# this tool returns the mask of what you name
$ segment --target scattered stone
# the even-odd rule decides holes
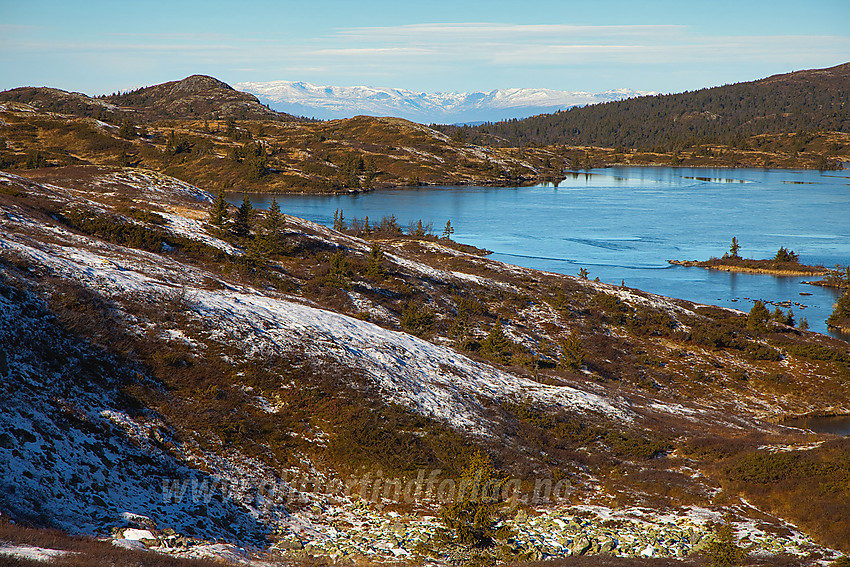
[[[582,535],[574,543],[571,550],[573,554],[578,555],[584,555],[591,547],[591,543],[586,536]]]

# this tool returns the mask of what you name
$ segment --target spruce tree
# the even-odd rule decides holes
[[[286,222],[285,216],[281,211],[275,197],[274,196],[266,214],[263,226],[263,241],[264,247],[268,253],[275,254],[279,254],[283,248],[283,235],[285,230]]]
[[[220,189],[209,213],[209,223],[219,228],[223,228],[229,219],[228,204],[224,197],[224,191]]]
[[[121,124],[119,131],[119,136],[126,139],[134,138],[136,134],[136,129],[134,124],[128,119],[124,119]]]
[[[840,296],[834,307],[833,311],[827,320],[827,325],[833,327],[850,328],[850,289],[848,289]]]
[[[738,253],[741,247],[737,239],[737,237],[733,237],[730,246],[729,257],[734,258],[739,258]]]
[[[747,328],[752,331],[759,332],[766,332],[768,322],[770,319],[770,313],[761,301],[756,300],[747,318]]]
[[[232,232],[237,236],[244,237],[250,235],[251,222],[253,215],[253,207],[248,196],[245,196],[242,204],[237,211],[233,223]]]
[[[438,534],[438,538],[446,542],[474,548],[486,548],[493,545],[495,539],[510,536],[509,528],[501,525],[500,509],[504,503],[502,496],[503,477],[496,470],[488,456],[477,450],[471,457],[462,474],[454,501],[445,505],[441,511],[440,518],[446,529]]]
[[[708,543],[703,552],[705,556],[709,559],[711,567],[729,567],[737,565],[745,559],[748,554],[747,549],[743,548],[737,543],[737,539],[729,516],[727,515],[723,524],[716,527],[715,535]]]
[[[451,220],[448,220],[442,234],[442,239],[445,240],[450,240],[452,235],[455,231],[451,224]]]
[[[385,255],[383,251],[379,245],[373,245],[367,260],[367,265],[365,275],[370,278],[381,279],[385,277],[386,271],[382,263],[384,259]]]
[[[333,229],[339,231],[344,231],[346,227],[345,219],[344,218],[342,209],[336,209],[334,214]]]
[[[481,341],[480,346],[481,353],[498,363],[502,364],[506,364],[510,361],[512,354],[512,342],[505,334],[500,320],[497,320],[496,324],[492,327],[487,336]]]

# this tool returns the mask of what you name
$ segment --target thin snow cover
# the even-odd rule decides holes
[[[10,373],[0,381],[0,394],[4,401],[0,419],[0,435],[13,441],[14,451],[7,442],[0,449],[0,493],[4,494],[4,506],[20,517],[48,516],[54,526],[74,533],[99,534],[130,523],[144,530],[152,526],[148,518],[155,518],[157,523],[183,533],[191,532],[202,538],[252,542],[262,541],[266,523],[287,512],[272,502],[267,513],[249,505],[251,487],[260,486],[259,479],[247,476],[259,471],[265,479],[274,477],[247,458],[238,459],[244,470],[245,498],[202,500],[215,480],[202,471],[227,471],[222,467],[189,468],[189,455],[182,453],[178,457],[151,442],[152,425],[168,436],[167,430],[151,414],[131,418],[120,409],[119,385],[134,368],[83,347],[78,340],[63,333],[29,301],[0,297],[0,344],[16,346],[7,356]],[[84,364],[103,370],[92,383],[87,380],[92,373]]]
[[[548,386],[504,372],[493,367],[473,361],[451,349],[436,345],[405,333],[385,329],[374,324],[336,313],[254,293],[233,293],[199,290],[193,296],[194,309],[206,320],[216,321],[216,330],[240,341],[245,349],[259,354],[269,349],[284,351],[302,349],[319,358],[329,356],[345,366],[362,370],[369,376],[388,399],[445,422],[459,429],[486,434],[490,427],[482,402],[503,399],[531,399],[542,404],[567,408],[578,411],[600,413],[616,419],[631,421],[633,416],[617,404],[599,395],[566,386]]]
[[[250,555],[243,549],[231,544],[225,544],[217,543],[206,545],[194,546],[186,553],[182,556],[193,558],[207,558],[212,559],[230,564],[252,564]]]
[[[243,251],[220,239],[210,235],[204,227],[204,223],[187,217],[172,213],[160,212],[159,215],[168,220],[168,226],[169,230],[178,235],[194,240],[199,241],[219,249],[230,255],[242,255]]]
[[[602,284],[595,282],[590,282],[598,290],[615,296],[625,302],[634,305],[642,305],[662,309],[670,313],[680,313],[688,315],[694,315],[694,312],[684,308],[663,296],[648,293],[645,295],[635,293],[628,289],[608,284]]]
[[[681,415],[679,416],[688,417],[706,412],[683,406],[675,403],[669,404],[658,402],[649,403],[650,408],[672,414]]]
[[[386,257],[396,264],[420,275],[442,283],[451,283],[452,279],[462,280],[484,286],[496,286],[508,290],[517,291],[517,288],[508,283],[484,278],[474,275],[461,272],[440,270],[418,261],[407,259],[389,252],[385,252]]]
[[[0,251],[7,250],[15,251],[36,263],[49,267],[57,273],[77,280],[91,287],[107,291],[114,295],[137,291],[152,292],[164,297],[180,293],[210,277],[209,273],[203,272],[154,253],[126,248],[106,243],[85,236],[71,235],[78,246],[65,246],[40,243],[36,246],[30,238],[12,233],[6,239],[0,240]]]
[[[49,562],[55,558],[64,556],[73,553],[68,551],[55,549],[45,548],[23,544],[17,544],[0,542],[0,556],[9,556],[20,559],[44,562]]]
[[[126,549],[143,551],[148,549],[143,542],[137,540],[127,539],[115,539],[111,541],[112,545]]]
[[[783,445],[779,444],[773,445],[762,445],[757,448],[760,450],[765,450],[772,453],[781,452],[806,451],[813,450],[821,446],[826,441],[817,441],[808,444],[798,445]]]
[[[126,169],[119,172],[111,173],[105,177],[103,181],[133,186],[145,192],[145,197],[156,196],[160,197],[175,195],[199,202],[206,203],[212,203],[214,199],[210,193],[183,181],[153,171],[141,169]]]
[[[384,329],[374,324],[336,313],[303,305],[287,299],[270,297],[249,289],[230,291],[211,291],[194,287],[187,289],[187,298],[197,312],[214,327],[213,336],[220,335],[223,340],[237,338],[248,353],[261,353],[267,349],[285,352],[303,348],[318,359],[329,356],[345,366],[365,371],[387,398],[427,415],[440,419],[460,429],[469,429],[484,434],[489,428],[482,401],[488,400],[529,398],[543,404],[605,414],[616,419],[632,421],[632,414],[599,395],[566,386],[547,386],[473,361],[449,348],[436,345],[404,333]],[[31,259],[88,285],[116,295],[132,292],[161,294],[174,289],[171,284],[139,271],[143,263],[126,256],[120,265],[94,251],[54,246],[46,250],[39,250],[7,240],[0,247],[11,246]],[[142,252],[125,250],[126,255],[144,256]],[[157,276],[166,277],[166,273],[154,272]]]

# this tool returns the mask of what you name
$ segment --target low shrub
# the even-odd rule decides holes
[[[501,322],[497,320],[496,324],[492,327],[485,338],[480,341],[480,353],[494,362],[501,364],[507,364],[511,360],[515,346],[513,342],[505,334]]]
[[[821,345],[807,344],[781,344],[782,348],[788,353],[798,357],[812,360],[833,362],[850,363],[850,356],[835,349]]]
[[[746,357],[752,360],[777,361],[781,360],[782,356],[780,351],[762,343],[749,342],[744,350],[744,353]]]
[[[435,320],[435,315],[433,311],[423,306],[410,302],[404,310],[400,319],[400,323],[403,329],[407,332],[421,337],[427,335],[433,328]]]

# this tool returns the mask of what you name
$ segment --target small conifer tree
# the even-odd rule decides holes
[[[849,290],[844,291],[835,304],[833,311],[826,321],[829,326],[835,327],[850,328],[850,288]]]
[[[442,239],[445,240],[450,240],[452,235],[455,231],[451,224],[451,220],[448,220],[442,234]]]
[[[775,262],[784,262],[797,263],[800,257],[792,250],[787,249],[784,247],[780,247],[775,256],[774,259]]]
[[[497,363],[506,364],[510,361],[512,354],[512,342],[505,334],[500,320],[497,320],[496,324],[492,327],[487,336],[481,341],[480,345],[482,354],[486,355]]]
[[[733,237],[731,243],[729,253],[729,257],[734,258],[739,258],[738,253],[741,247],[738,241],[737,237]]]
[[[333,229],[339,231],[343,231],[346,229],[346,225],[342,209],[336,209],[334,214]]]
[[[576,370],[580,369],[585,359],[585,353],[582,347],[580,339],[577,333],[572,333],[560,341],[562,353],[559,361],[561,366],[572,370]]]
[[[266,214],[263,226],[263,234],[262,238],[264,247],[267,252],[273,254],[279,254],[283,248],[283,237],[286,225],[285,215],[281,211],[275,197],[274,196]]]
[[[369,254],[367,261],[367,266],[365,271],[365,275],[370,278],[379,279],[385,278],[386,270],[383,265],[385,254],[379,245],[374,244]]]
[[[500,525],[502,519],[499,513],[503,504],[502,489],[503,479],[496,470],[488,456],[480,451],[476,451],[471,457],[463,472],[453,501],[446,504],[440,512],[440,520],[446,528],[437,536],[445,542],[473,548],[484,548],[491,547],[496,539],[508,537],[510,533],[508,528]]]
[[[340,250],[331,256],[330,259],[327,273],[325,276],[325,282],[330,285],[342,288],[347,288],[350,284],[351,269],[348,259],[343,251]]]
[[[128,119],[124,119],[121,124],[119,131],[119,136],[129,139],[135,137],[136,133],[136,129],[134,124]]]
[[[419,336],[424,336],[430,332],[433,327],[435,318],[434,312],[424,307],[419,306],[414,303],[409,303],[403,312],[400,321],[401,326],[409,333]]]
[[[747,555],[747,550],[739,546],[736,540],[734,530],[729,518],[727,517],[723,525],[717,526],[713,540],[709,542],[704,552],[709,560],[712,567],[731,567],[740,563]]]
[[[749,330],[757,332],[763,332],[767,331],[767,325],[770,318],[770,313],[761,301],[756,300],[747,318],[747,326]]]
[[[244,237],[250,235],[252,216],[253,218],[253,207],[248,196],[246,195],[241,206],[237,210],[233,221],[232,232],[237,236]]]
[[[228,204],[224,197],[224,191],[220,189],[209,213],[209,223],[219,228],[223,228],[229,219]]]

